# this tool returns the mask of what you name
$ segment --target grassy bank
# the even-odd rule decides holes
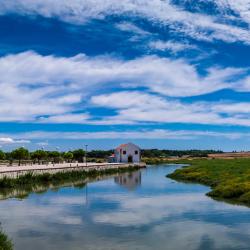
[[[151,158],[147,157],[143,157],[142,160],[144,162],[148,165],[154,165],[166,163],[168,162],[164,159],[155,157],[149,157]]]
[[[12,242],[9,240],[7,235],[1,230],[0,231],[0,250],[12,250],[13,248]]]
[[[142,160],[142,162],[144,162],[148,165],[154,165],[165,164],[178,162],[178,160],[169,158],[161,157],[162,158],[156,157],[143,157]]]
[[[207,195],[216,199],[221,199],[236,203],[244,204],[250,206],[250,159],[243,159],[203,159],[188,161],[192,166],[185,167],[177,170],[173,173],[168,175],[170,178],[181,181],[195,182],[207,185],[211,187],[212,189]]]
[[[66,172],[60,172],[52,174],[48,173],[43,174],[39,175],[35,175],[31,173],[21,176],[17,178],[9,178],[5,177],[1,179],[0,180],[0,188],[3,189],[8,189],[28,187],[34,185],[43,185],[45,184],[58,185],[62,184],[66,182],[73,182],[79,180],[83,180],[91,177],[95,178],[99,176],[107,175],[112,174],[116,174],[137,170],[140,168],[136,166],[132,166],[134,167],[112,169],[98,170],[83,171],[85,170],[83,170]]]

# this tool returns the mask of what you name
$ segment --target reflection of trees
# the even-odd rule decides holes
[[[11,250],[13,249],[13,245],[11,241],[8,237],[2,230],[1,228],[0,231],[0,250]]]

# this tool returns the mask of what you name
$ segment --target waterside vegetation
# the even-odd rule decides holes
[[[228,201],[228,202],[247,205],[250,206],[250,158],[243,158],[241,159],[199,159],[188,161],[190,165],[177,170],[173,173],[166,176],[178,181],[190,182],[194,182],[203,184],[207,185],[211,187],[211,191],[207,195],[215,199]],[[180,163],[188,163],[185,161],[180,161]]]
[[[0,250],[11,250],[13,249],[13,245],[11,241],[5,233],[0,229]]]
[[[98,170],[92,169],[88,171],[83,170],[64,172],[51,173],[37,174],[29,173],[25,175],[15,178],[11,178],[5,177],[0,180],[0,185],[1,193],[5,189],[11,189],[26,188],[28,189],[35,185],[59,185],[68,182],[68,183],[77,181],[81,180],[85,180],[88,178],[95,178],[100,177],[105,175],[118,174],[137,170],[141,167],[137,166],[131,166],[124,168],[118,168],[104,169]]]

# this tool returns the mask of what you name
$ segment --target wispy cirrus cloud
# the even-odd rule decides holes
[[[197,49],[197,47],[193,45],[191,45],[187,43],[183,43],[170,41],[165,41],[157,40],[155,41],[151,41],[148,46],[153,50],[166,51],[168,50],[169,51],[175,54],[175,53],[186,50],[190,50]]]
[[[168,0],[163,1],[159,0],[145,0],[141,1],[137,0],[126,0],[122,1],[110,0],[74,0],[70,1],[52,0],[23,0],[5,0],[0,2],[0,14],[17,13],[23,15],[40,15],[49,18],[58,18],[64,21],[79,24],[85,23],[94,19],[103,19],[108,16],[116,15],[131,16],[145,18],[156,25],[162,25],[168,27],[176,32],[180,32],[187,36],[195,39],[208,41],[221,40],[225,42],[243,42],[250,45],[250,35],[247,29],[227,22],[229,15],[227,10],[227,15],[223,15],[222,10],[219,16],[206,14],[197,12],[195,13],[187,10],[182,6],[175,5],[172,1]],[[224,0],[220,0],[218,6],[219,9],[225,8],[236,11],[246,22],[249,22],[249,15],[248,13],[249,1],[240,0],[236,3],[232,0],[228,1]],[[233,15],[231,19],[236,18]]]
[[[250,25],[250,11],[249,13],[250,7],[250,1],[248,0],[236,0],[238,1],[230,0],[219,0],[215,1],[213,0],[214,3],[217,4],[218,8],[223,12],[226,13],[224,12],[228,13],[227,9],[228,10],[231,10],[235,13],[234,18],[240,20],[238,21],[244,22],[249,25]]]
[[[42,117],[38,118],[38,122],[43,123],[67,123],[80,124],[84,124],[89,123],[89,118],[90,120],[91,116],[87,114],[83,114],[81,113],[79,114],[70,114],[54,115],[46,117]]]
[[[134,34],[136,34],[140,36],[146,36],[151,35],[151,33],[142,29],[134,24],[130,22],[122,22],[117,24],[114,26],[122,31],[128,32]]]

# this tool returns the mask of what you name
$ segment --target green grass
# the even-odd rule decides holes
[[[212,189],[207,195],[216,199],[224,200],[235,203],[244,204],[250,207],[250,159],[240,159],[203,159],[188,161],[192,165],[177,170],[173,173],[166,176],[179,181],[195,182],[207,185]]]
[[[8,237],[1,229],[0,232],[0,250],[11,250],[13,249],[13,245],[10,239],[8,239]]]
[[[172,161],[168,158],[164,158],[154,157],[143,157],[142,160],[142,162],[144,162],[148,165],[155,165],[167,163],[169,163]]]

